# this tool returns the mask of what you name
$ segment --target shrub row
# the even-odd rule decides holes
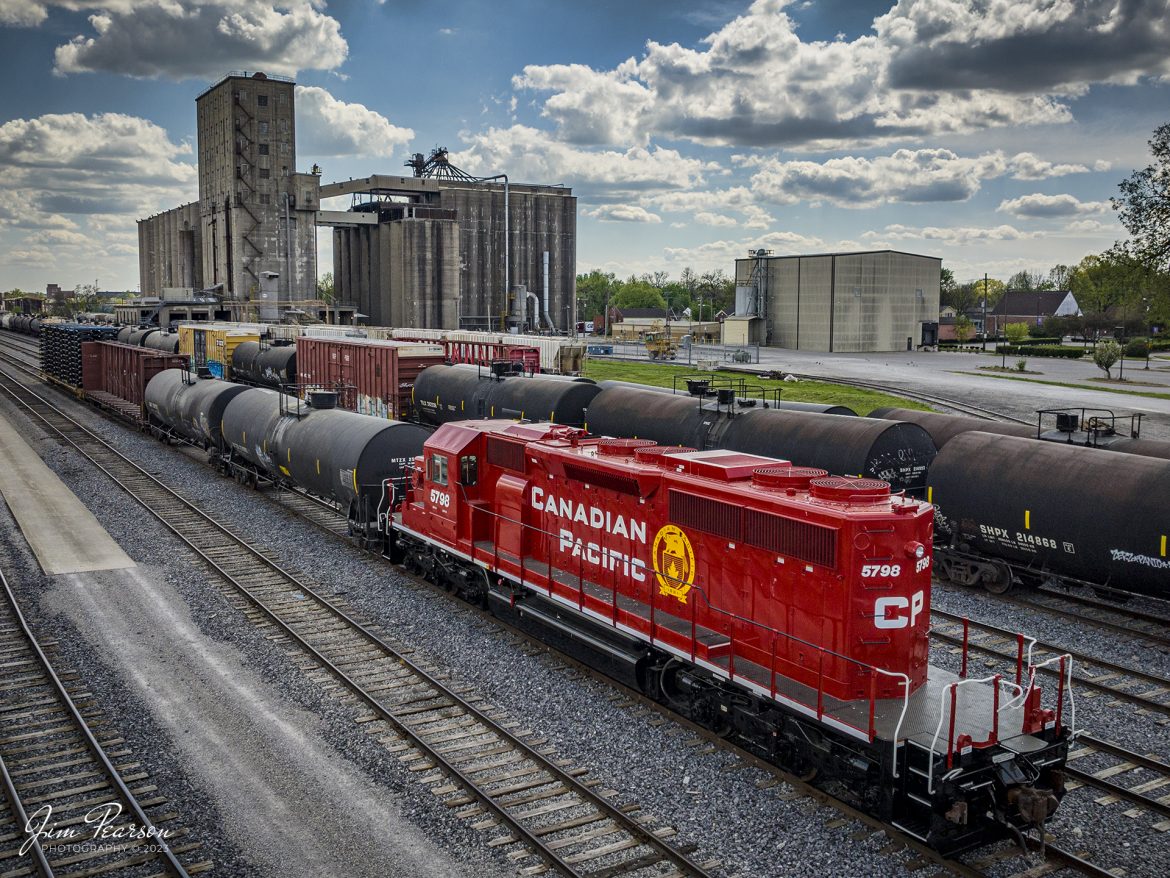
[[[1064,340],[1060,337],[1038,336],[1030,336],[1024,343],[1025,346],[1038,345],[1059,345]]]
[[[1015,346],[1011,345],[1001,345],[996,347],[995,353],[1027,357],[1078,359],[1085,355],[1086,350],[1078,347],[1055,345],[1032,346],[1028,345]]]

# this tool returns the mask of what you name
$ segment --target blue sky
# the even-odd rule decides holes
[[[194,96],[229,70],[263,70],[297,77],[299,166],[321,164],[326,180],[398,172],[409,153],[444,145],[467,171],[572,186],[579,199],[578,269],[632,272],[732,269],[733,259],[760,245],[782,253],[889,247],[940,256],[960,279],[1075,262],[1124,236],[1107,202],[1121,179],[1148,160],[1146,142],[1155,127],[1170,120],[1170,0],[820,0],[593,2],[526,0],[424,4],[393,0],[0,0],[0,59],[7,86],[0,101],[0,156],[6,192],[0,203],[0,287],[41,290],[47,282],[132,290],[138,282],[136,219],[196,198]]]

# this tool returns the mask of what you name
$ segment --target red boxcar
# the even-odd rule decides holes
[[[82,388],[88,397],[98,404],[139,422],[145,419],[145,389],[150,380],[161,371],[173,368],[187,368],[188,357],[139,346],[113,342],[83,342],[81,346],[82,356]]]
[[[297,341],[297,370],[299,383],[338,391],[340,407],[377,417],[403,419],[409,412],[414,379],[425,367],[445,362],[441,346],[431,343],[345,338],[323,338],[302,336]]]
[[[476,341],[463,341],[444,339],[435,343],[442,344],[447,362],[453,364],[468,364],[482,366],[488,366],[500,362],[519,364],[526,373],[540,373],[540,349],[529,346],[494,342]],[[417,341],[428,341],[421,338]]]

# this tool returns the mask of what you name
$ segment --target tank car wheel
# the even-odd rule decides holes
[[[981,586],[990,593],[999,595],[1008,593],[1011,589],[1013,584],[1013,576],[1009,567],[1001,562],[995,562],[986,566],[981,574]]]

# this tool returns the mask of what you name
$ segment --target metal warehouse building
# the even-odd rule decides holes
[[[730,319],[725,341],[732,343],[757,343],[792,349],[831,352],[869,352],[907,350],[925,343],[933,343],[939,317],[941,258],[888,250],[817,255],[773,256],[769,251],[757,250],[750,257],[736,261],[736,316]]]

